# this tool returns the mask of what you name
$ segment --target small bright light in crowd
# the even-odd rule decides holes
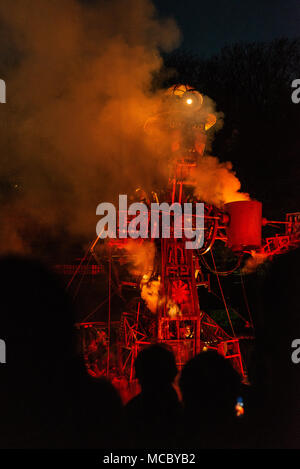
[[[186,100],[187,104],[192,104],[192,102],[193,102],[191,98],[189,98]]]
[[[237,400],[237,403],[235,407],[237,417],[243,416],[245,411],[244,410],[244,405],[243,400],[240,396]]]

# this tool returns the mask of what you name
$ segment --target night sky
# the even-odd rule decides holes
[[[209,56],[217,52],[223,47],[239,41],[247,41],[251,42],[262,41],[268,41],[280,37],[294,38],[300,35],[300,0],[216,0],[212,1],[194,0],[181,1],[175,0],[153,0],[162,15],[174,17],[181,30],[183,37],[181,47],[204,56]]]

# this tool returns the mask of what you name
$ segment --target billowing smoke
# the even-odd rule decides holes
[[[5,79],[7,87],[7,103],[0,106],[0,202],[2,218],[0,237],[0,252],[9,251],[30,252],[32,239],[42,239],[45,233],[50,237],[59,233],[94,239],[97,219],[94,211],[100,202],[117,200],[118,194],[129,193],[139,185],[150,191],[167,180],[171,131],[144,132],[144,124],[150,117],[160,115],[163,91],[152,91],[152,77],[162,66],[160,51],[169,51],[179,43],[180,34],[173,19],[160,19],[150,0],[80,0],[14,0],[2,0],[0,4],[0,76]],[[200,160],[195,176],[196,194],[204,201],[218,205],[228,201],[248,199],[248,195],[239,193],[240,184],[229,163],[221,163],[214,157],[207,156]],[[201,113],[215,113],[215,103],[205,96]],[[222,125],[222,117],[220,113],[210,135]]]
[[[124,245],[124,249],[126,253],[127,257],[128,265],[128,270],[131,275],[139,277],[146,276],[150,278],[153,272],[154,268],[155,246],[153,242],[149,241],[137,240],[129,239]]]
[[[157,279],[151,279],[146,273],[142,279],[140,284],[141,292],[141,297],[145,302],[148,308],[152,313],[156,313],[159,306],[160,306],[161,302],[160,290],[161,288],[161,280],[159,276]]]
[[[129,239],[124,245],[124,251],[125,249],[128,264],[127,269],[131,275],[141,278],[140,285],[141,297],[145,302],[148,308],[152,313],[156,313],[160,297],[160,277],[155,279],[151,277],[154,272],[155,250],[155,244],[150,241],[133,240]]]
[[[145,302],[149,310],[153,313],[157,313],[158,308],[166,304],[167,310],[170,317],[174,317],[181,314],[179,306],[171,299],[161,294],[161,276],[153,276],[155,268],[155,244],[150,241],[143,241],[130,239],[124,244],[128,265],[128,270],[130,274],[137,277],[141,277],[140,285],[141,297]]]
[[[232,162],[220,162],[217,157],[209,156],[205,156],[199,161],[193,176],[195,185],[195,195],[202,200],[206,202],[217,206],[221,206],[225,203],[244,200],[250,200],[249,194],[240,192],[241,186],[240,182],[232,168]]]
[[[151,138],[146,138],[142,128],[147,118],[159,111],[160,93],[151,92],[152,75],[163,66],[159,50],[169,51],[179,43],[179,33],[173,19],[159,19],[151,0],[114,0],[87,2],[76,0],[14,0],[2,0],[0,4],[0,28],[1,32],[0,59],[0,75],[7,83],[7,103],[0,106],[0,132],[1,166],[0,170],[2,222],[0,241],[2,251],[16,250],[23,251],[29,248],[26,244],[43,226],[51,234],[59,229],[73,234],[94,237],[96,221],[95,210],[99,202],[112,200],[121,193],[126,193],[140,184],[150,188],[156,179],[164,176],[165,166],[158,164],[161,156]],[[160,149],[165,145],[161,134]]]

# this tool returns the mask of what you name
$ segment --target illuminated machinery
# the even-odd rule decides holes
[[[120,239],[120,225],[117,231],[117,238],[104,241],[108,262],[108,299],[100,303],[107,305],[108,319],[106,323],[86,322],[77,325],[83,332],[85,357],[92,356],[90,349],[95,348],[95,340],[89,341],[87,332],[92,328],[98,330],[97,335],[102,346],[102,359],[99,372],[99,362],[93,373],[124,376],[130,381],[134,379],[133,364],[138,351],[146,345],[157,342],[167,344],[173,349],[179,369],[195,354],[208,349],[216,350],[227,358],[246,380],[246,372],[240,349],[240,338],[236,335],[222,288],[221,278],[239,269],[243,259],[251,254],[253,259],[263,259],[286,251],[300,242],[300,213],[289,214],[284,222],[268,222],[262,218],[262,205],[259,201],[239,200],[227,204],[221,209],[205,203],[204,216],[204,243],[201,249],[186,249],[186,238],[174,237],[174,216],[171,220],[170,238],[154,237],[150,239]],[[215,116],[201,111],[203,99],[200,93],[186,85],[171,87],[169,94],[173,107],[167,116],[170,129],[170,144],[172,151],[170,179],[167,192],[147,194],[140,188],[136,193],[137,198],[150,207],[151,202],[166,202],[170,203],[200,202],[193,194],[192,174],[197,165],[198,159],[203,157],[208,131],[216,122]],[[206,288],[209,292],[211,275],[215,275],[228,320],[227,332],[201,308],[201,288]],[[231,252],[234,265],[225,271],[219,271],[213,249],[216,241]],[[120,320],[116,323],[111,320],[111,296],[117,292],[124,299],[128,290],[132,290]],[[153,260],[144,272],[134,267],[124,280],[120,272],[126,263],[137,267],[138,261],[131,259],[140,251],[150,258],[153,252]],[[266,238],[262,243],[262,226],[267,224],[272,227],[285,226],[285,234]],[[98,238],[90,246],[87,255],[95,257],[98,265],[103,265],[97,246],[104,242]],[[147,132],[152,125],[160,125],[159,116],[144,125]],[[85,257],[78,268],[82,268],[88,256]],[[246,322],[252,326],[251,313]],[[70,280],[69,287],[75,278],[76,271]],[[94,369],[87,357],[89,369]],[[194,227],[196,214],[192,214]]]

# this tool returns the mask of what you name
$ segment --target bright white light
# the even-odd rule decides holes
[[[192,104],[193,100],[192,102],[192,99],[189,98],[186,100],[187,104]]]

